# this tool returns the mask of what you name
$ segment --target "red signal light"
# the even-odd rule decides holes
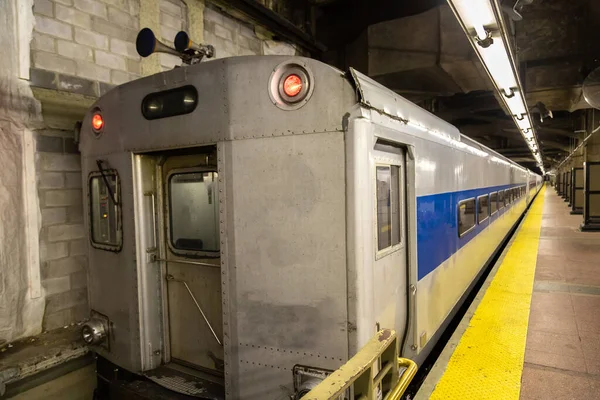
[[[93,115],[92,120],[92,126],[94,130],[98,131],[102,129],[104,124],[104,122],[102,116],[99,114],[97,113]]]
[[[283,85],[283,90],[286,95],[290,97],[294,97],[298,95],[301,91],[303,87],[302,79],[298,75],[294,74],[290,74],[289,76],[285,78]]]

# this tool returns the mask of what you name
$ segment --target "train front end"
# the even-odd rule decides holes
[[[299,57],[259,56],[214,60],[152,75],[114,88],[96,102],[83,121],[80,146],[84,176],[89,242],[89,301],[92,313],[81,334],[98,356],[99,393],[131,392],[151,384],[158,384],[157,389],[204,398],[251,399],[288,399],[313,385],[315,377],[323,376],[348,361],[352,331],[347,302],[346,195],[344,117],[356,103],[355,89],[341,72],[314,60]]]

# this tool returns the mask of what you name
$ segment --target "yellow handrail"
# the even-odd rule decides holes
[[[388,329],[383,329],[376,334],[357,354],[304,396],[302,400],[334,400],[343,396],[349,388],[355,399],[366,400],[372,400],[380,398],[387,400],[399,400],[415,375],[418,367],[412,360],[397,357],[399,346],[396,331]],[[405,368],[401,376],[399,372],[401,368]]]
[[[415,362],[409,359],[405,358],[398,358],[398,366],[406,368],[402,374],[397,385],[394,388],[388,395],[384,400],[399,400],[406,390],[409,385],[416,374],[418,368]]]

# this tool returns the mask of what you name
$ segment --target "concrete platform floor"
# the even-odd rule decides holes
[[[600,399],[600,233],[580,232],[579,227],[582,222],[582,215],[571,215],[566,202],[560,198],[552,187],[548,187],[545,196],[537,261],[531,305],[524,366],[522,375],[521,400],[544,399]]]

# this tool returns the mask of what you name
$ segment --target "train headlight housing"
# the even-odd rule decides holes
[[[298,109],[308,102],[314,90],[314,76],[304,63],[293,62],[287,61],[276,66],[271,75],[269,85],[269,94],[272,102],[279,108],[285,110],[294,110]]]

